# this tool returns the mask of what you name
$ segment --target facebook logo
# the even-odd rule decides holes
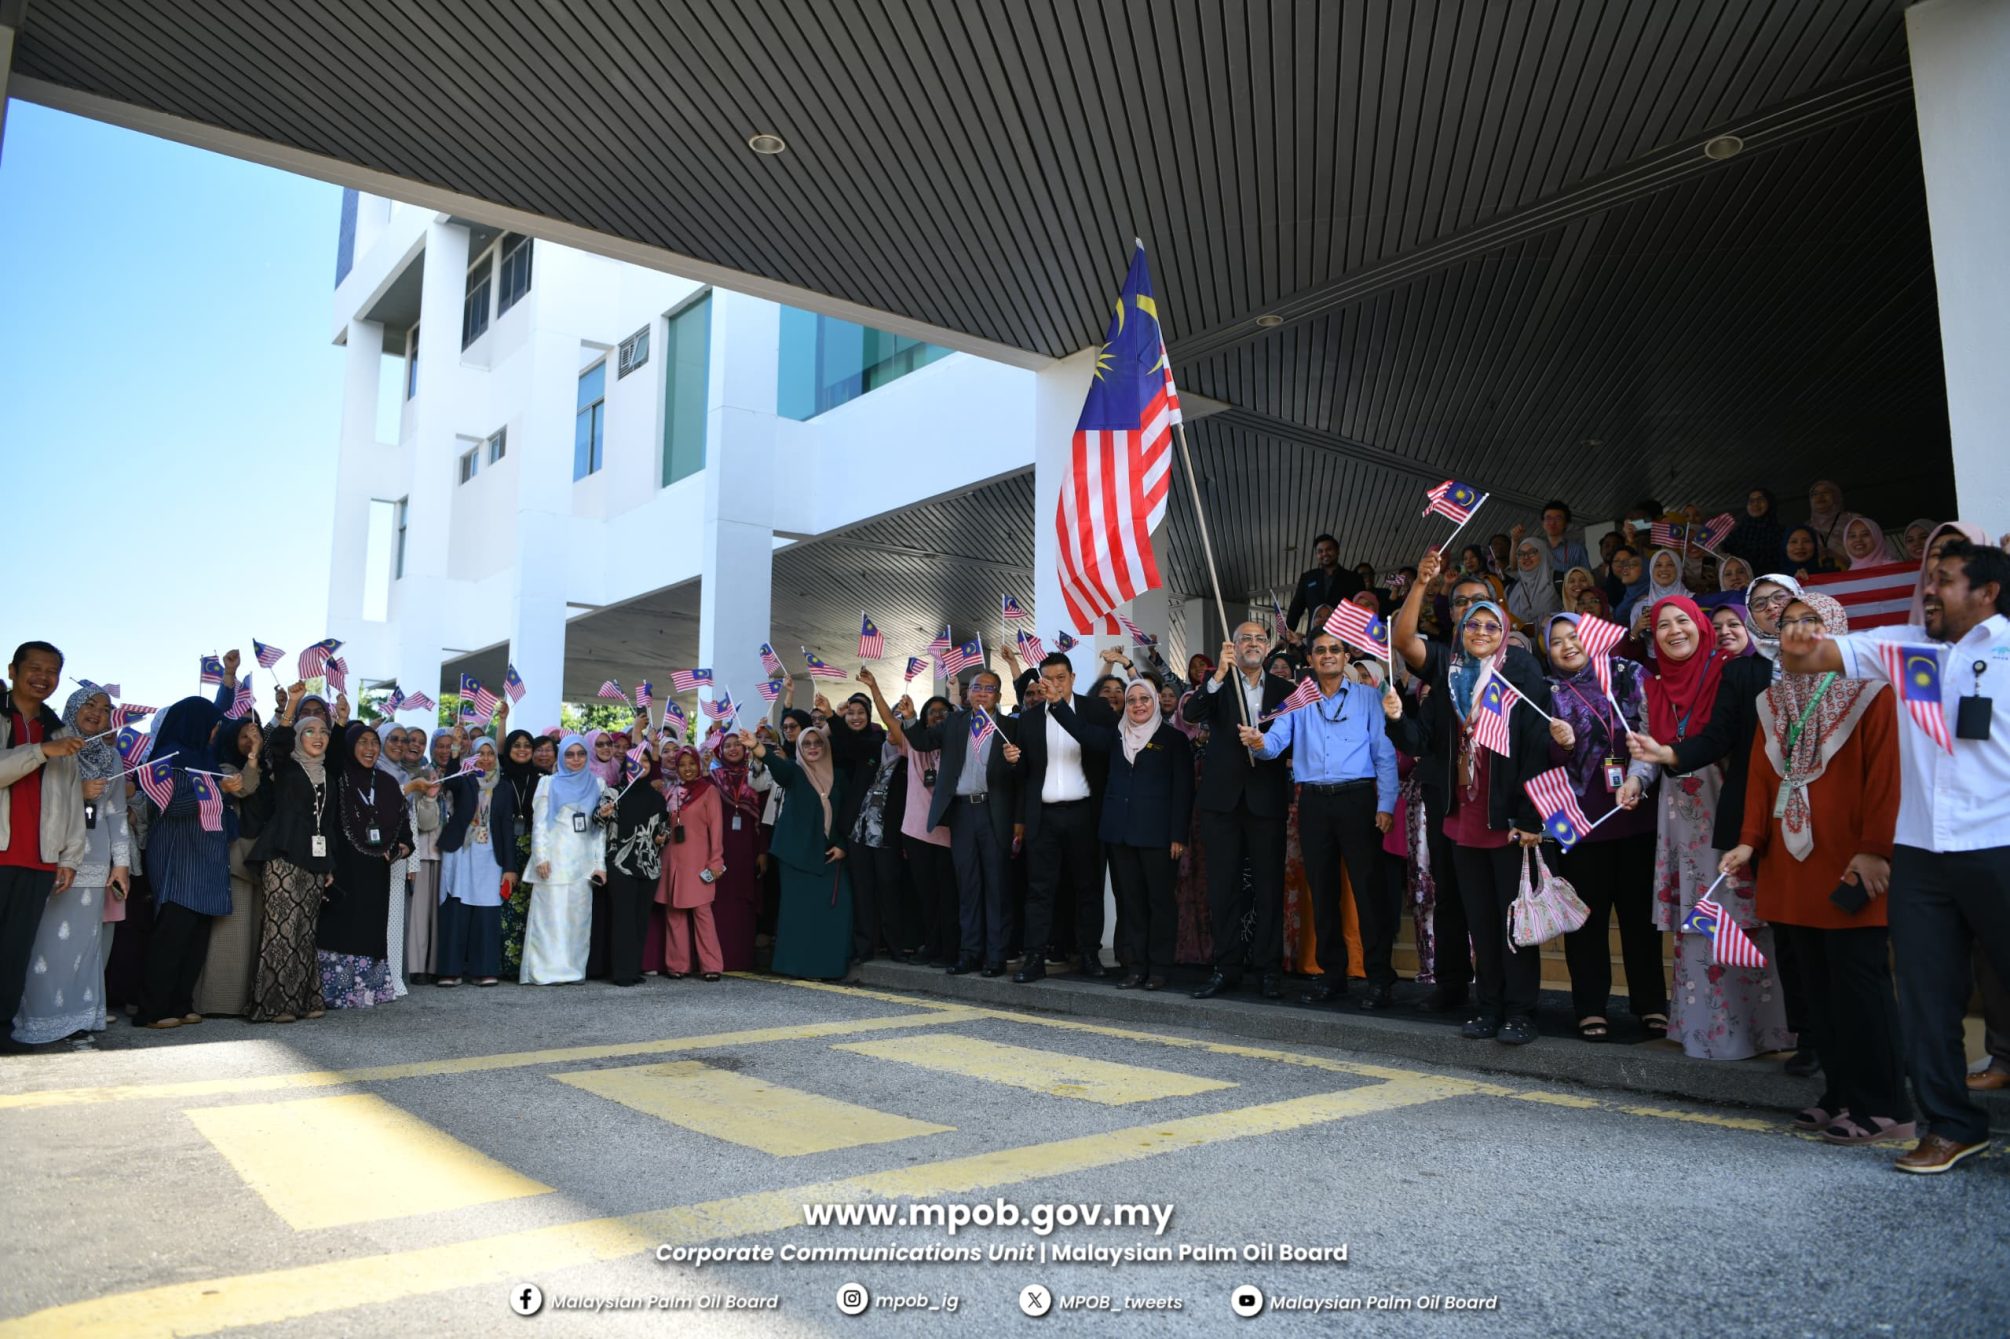
[[[538,1314],[543,1307],[544,1295],[537,1285],[529,1283],[521,1283],[512,1287],[509,1298],[512,1311],[519,1316],[529,1317]]]

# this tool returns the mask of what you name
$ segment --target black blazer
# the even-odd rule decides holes
[[[1191,746],[1186,736],[1169,722],[1164,722],[1134,762],[1127,761],[1120,744],[1111,750],[1107,788],[1103,797],[1099,836],[1104,842],[1138,847],[1165,848],[1175,841],[1188,841],[1194,793],[1194,771]]]
[[[1444,809],[1433,813],[1434,819],[1449,816],[1464,800],[1457,787],[1446,783],[1455,773],[1454,758],[1464,731],[1453,710],[1447,678],[1452,659],[1450,648],[1440,642],[1426,641],[1426,662],[1418,676],[1432,687],[1421,708],[1406,707],[1403,717],[1386,723],[1385,732],[1398,749],[1418,757],[1420,770],[1428,763],[1444,798]],[[1529,832],[1542,831],[1541,818],[1523,784],[1549,767],[1549,724],[1534,712],[1516,709],[1509,718],[1510,758],[1492,756],[1488,761],[1488,826],[1502,831],[1511,825]],[[1500,674],[1515,690],[1553,717],[1552,690],[1534,657],[1510,645]]]
[[[1292,599],[1286,613],[1287,626],[1298,631],[1301,620],[1308,614],[1325,605],[1335,605],[1365,588],[1359,573],[1341,565],[1328,577],[1324,570],[1316,567],[1302,574],[1294,585]]]
[[[246,858],[247,863],[260,863],[279,858],[317,875],[332,870],[332,856],[338,836],[335,792],[338,767],[327,763],[323,805],[318,828],[315,821],[312,783],[292,755],[297,734],[292,726],[275,724],[269,730],[264,755],[270,766],[263,784],[243,801],[246,824],[257,823],[256,841]],[[312,855],[312,838],[317,834],[326,839],[324,849],[332,854],[317,858]]]
[[[490,841],[498,866],[506,873],[522,874],[522,864],[517,851],[517,819],[513,788],[506,777],[499,779],[491,794]],[[479,780],[473,773],[465,773],[446,778],[443,783],[443,795],[451,798],[451,809],[442,825],[436,848],[444,855],[460,850],[478,805]]]
[[[902,727],[905,738],[916,752],[939,751],[938,775],[929,810],[928,827],[945,824],[956,796],[957,783],[968,755],[971,717],[967,709],[951,711],[935,728],[918,723]],[[989,753],[986,773],[987,807],[995,833],[1009,844],[1013,824],[1018,820],[1016,769],[1005,760],[1002,748],[994,741]],[[1018,722],[993,712],[1000,737],[1017,745],[1019,737]]]
[[[1245,797],[1254,816],[1284,820],[1290,804],[1290,778],[1284,758],[1255,762],[1236,734],[1241,718],[1239,672],[1235,672],[1211,694],[1204,682],[1185,699],[1180,709],[1187,722],[1211,726],[1195,800],[1201,810],[1211,812],[1232,812]],[[1294,684],[1264,672],[1262,700],[1264,715],[1274,710],[1294,690]]]
[[[1057,705],[1051,710],[1055,721],[1081,745],[1083,769],[1093,804],[1100,810],[1111,753],[1117,746],[1116,717],[1104,700],[1077,693],[1072,695],[1070,703]],[[1020,766],[1020,815],[1029,843],[1038,833],[1043,804],[1042,793],[1049,756],[1047,749],[1047,720],[1050,707],[1044,702],[1036,704],[1019,716]]]
[[[1761,655],[1736,658],[1724,666],[1709,720],[1696,734],[1682,741],[1661,740],[1675,751],[1676,763],[1670,770],[1677,774],[1692,772],[1719,760],[1724,764],[1724,780],[1713,824],[1712,844],[1720,851],[1739,846],[1752,745],[1757,725],[1756,703],[1772,684],[1772,662]]]

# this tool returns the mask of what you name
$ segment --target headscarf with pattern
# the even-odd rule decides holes
[[[1788,797],[1780,821],[1781,842],[1797,861],[1805,861],[1814,848],[1812,812],[1806,793],[1847,740],[1882,686],[1874,682],[1826,674],[1784,673],[1761,697],[1758,708],[1759,726],[1767,757],[1781,778],[1781,789]],[[1820,616],[1825,632],[1832,637],[1848,633],[1847,615],[1838,601],[1820,593],[1796,596],[1793,602],[1805,605]]]

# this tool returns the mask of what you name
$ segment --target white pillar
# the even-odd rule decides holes
[[[510,440],[509,453],[516,458],[515,547],[509,630],[509,659],[526,685],[525,699],[512,706],[513,723],[534,730],[558,723],[565,691],[568,565],[562,556],[572,548],[566,541],[575,523],[571,514],[573,442],[581,358],[580,332],[556,327],[549,314],[561,304],[546,304],[532,311],[531,389],[523,421],[523,441]]]
[[[360,622],[363,616],[370,510],[375,493],[372,464],[384,451],[373,441],[383,342],[383,327],[375,322],[352,318],[346,332],[337,471],[334,486],[334,520],[331,541],[328,609],[331,626]]]
[[[1035,614],[1040,635],[1051,646],[1055,631],[1068,625],[1067,607],[1060,593],[1055,517],[1062,482],[1068,470],[1074,432],[1091,379],[1095,349],[1091,348],[1059,361],[1036,374],[1034,422],[1035,442],[1035,500],[1033,521],[1035,542]],[[1097,664],[1097,639],[1084,635],[1071,655],[1078,677],[1092,676]]]
[[[1999,0],[1926,0],[1905,10],[1936,278],[1959,515],[2000,531],[2010,526],[2010,356],[2010,174],[2010,6]]]
[[[468,251],[468,233],[458,225],[436,222],[429,225],[423,256],[417,386],[413,401],[412,430],[404,448],[412,464],[405,572],[396,595],[398,634],[396,677],[403,691],[439,696],[443,650],[441,635],[448,605],[451,508],[457,458],[454,407],[460,400],[460,329]]]
[[[760,643],[771,640],[776,417],[775,402],[778,368],[779,306],[766,300],[715,289],[711,296],[703,550],[700,598],[699,663],[715,670],[715,684],[728,690],[742,706],[742,723],[751,726],[764,710],[755,686],[767,677],[757,654]],[[793,644],[774,648],[801,680],[800,654]],[[842,657],[847,648],[823,648],[827,656]]]

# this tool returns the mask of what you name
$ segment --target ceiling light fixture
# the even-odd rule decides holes
[[[1703,146],[1703,152],[1706,157],[1714,161],[1725,161],[1735,156],[1745,148],[1744,141],[1736,135],[1726,134],[1709,139]]]
[[[1583,439],[1580,444],[1583,448],[1596,448],[1600,447],[1604,444],[1602,439]]]
[[[1266,313],[1255,317],[1255,325],[1266,328],[1274,328],[1282,325],[1284,320],[1283,316],[1273,313]]]
[[[786,142],[778,135],[763,132],[752,135],[747,141],[748,146],[754,153],[771,156],[783,153],[787,147]]]

